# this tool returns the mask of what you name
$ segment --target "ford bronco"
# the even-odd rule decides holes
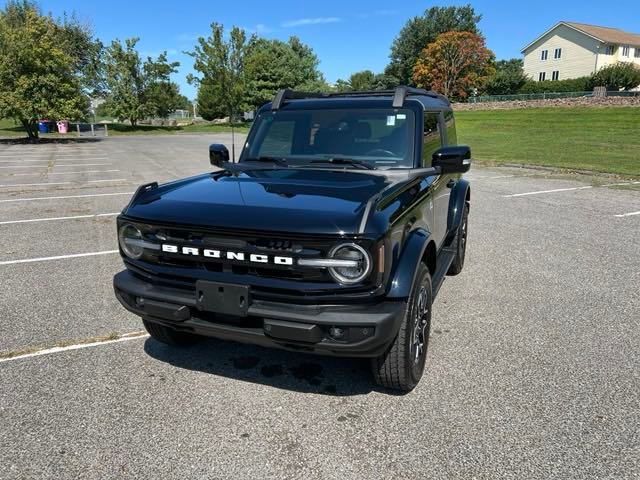
[[[225,145],[211,144],[208,155],[215,171],[165,184],[152,183],[140,186],[117,220],[119,247],[126,269],[114,276],[115,295],[125,308],[140,317],[152,338],[170,345],[188,345],[203,336],[328,355],[370,358],[374,379],[379,385],[404,391],[413,390],[423,374],[431,324],[431,306],[446,275],[456,275],[464,268],[471,186],[461,175],[470,169],[470,147],[457,145],[454,117],[449,101],[437,93],[402,86],[390,91],[313,94],[283,90],[258,111],[237,163],[230,160]]]

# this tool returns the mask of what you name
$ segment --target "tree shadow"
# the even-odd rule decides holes
[[[390,390],[381,389],[374,385],[369,369],[369,364],[367,359],[335,358],[288,351],[213,339],[206,339],[192,347],[174,347],[165,345],[149,337],[144,344],[144,351],[153,358],[170,364],[176,367],[242,381],[271,386],[276,388],[306,393],[312,393],[336,396],[346,396],[363,395],[375,391],[391,394],[397,393]]]

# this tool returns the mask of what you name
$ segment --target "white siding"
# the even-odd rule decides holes
[[[527,48],[524,53],[524,73],[537,81],[540,72],[545,72],[547,80],[552,79],[552,71],[559,71],[559,80],[581,77],[591,75],[596,67],[596,60],[598,56],[598,69],[602,58],[596,53],[603,48],[602,43],[597,40],[564,25],[559,25]],[[555,48],[562,48],[562,54],[560,59],[554,59]],[[542,50],[548,50],[547,60],[541,60],[541,54]]]

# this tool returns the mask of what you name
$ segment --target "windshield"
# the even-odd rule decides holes
[[[269,111],[259,115],[241,160],[262,159],[267,158],[282,159],[291,164],[320,163],[340,163],[343,169],[349,161],[366,163],[376,168],[413,167],[413,136],[415,121],[414,111],[407,109],[362,109],[328,109],[289,111]]]

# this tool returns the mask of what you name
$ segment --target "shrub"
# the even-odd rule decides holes
[[[640,86],[640,68],[632,63],[628,62],[620,62],[602,68],[592,75],[591,80],[593,86],[604,86],[609,90],[628,90]]]
[[[536,93],[559,92],[580,92],[593,90],[592,89],[591,77],[578,77],[580,78],[561,80],[548,80],[537,82],[538,81],[529,80],[523,85],[519,92],[525,94]]]

